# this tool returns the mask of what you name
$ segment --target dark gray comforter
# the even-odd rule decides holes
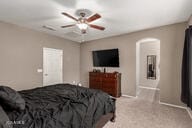
[[[24,99],[26,103],[26,109],[22,111],[18,111],[8,112],[7,113],[11,121],[22,121],[21,124],[13,124],[14,128],[93,128],[95,124],[102,115],[111,112],[115,112],[115,104],[108,94],[98,90],[89,89],[77,86],[66,84],[56,84],[58,85],[47,86],[42,88],[38,88],[34,89],[21,91],[19,92]]]

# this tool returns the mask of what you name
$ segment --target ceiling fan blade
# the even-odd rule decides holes
[[[76,19],[76,18],[72,16],[67,13],[63,12],[62,14],[76,21],[78,21],[78,19]]]
[[[72,25],[61,26],[61,28],[71,27],[77,25],[75,24],[70,24]]]
[[[48,30],[55,31],[56,31],[56,30],[48,26],[44,26],[46,25],[42,26],[43,28]]]
[[[91,22],[100,18],[101,18],[101,14],[100,16],[97,12],[96,14],[92,16],[87,19],[87,22]]]
[[[91,24],[89,24],[90,27],[100,30],[105,30],[105,27],[100,26]]]

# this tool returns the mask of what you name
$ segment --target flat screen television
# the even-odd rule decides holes
[[[96,67],[119,67],[119,53],[118,49],[106,49],[108,50],[104,50],[92,51],[93,59],[93,66]]]

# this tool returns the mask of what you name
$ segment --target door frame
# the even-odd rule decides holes
[[[150,37],[148,38],[144,38],[136,42],[136,93],[135,91],[136,96],[135,94],[136,98],[139,92],[139,83],[140,75],[139,77],[140,71],[140,65],[139,67],[140,63],[140,45],[147,42],[154,41],[154,43],[159,43],[160,52],[159,57],[159,65],[157,66],[157,70],[159,71],[158,85],[160,83],[160,78],[161,80],[160,76],[161,72],[160,67],[161,59],[160,61],[161,55],[161,40],[157,38]],[[159,91],[160,94],[160,89],[159,85],[156,87],[158,88],[155,88],[145,87],[149,89],[154,89]]]
[[[45,74],[45,69],[44,71],[45,67],[44,56],[44,50],[50,50],[57,51],[61,51],[62,53],[62,67],[61,68],[62,72],[62,76],[61,80],[63,84],[63,73],[64,75],[63,70],[63,49],[59,49],[53,48],[43,47],[43,74],[42,72],[43,78],[43,86],[46,86],[44,80],[45,82],[45,76],[44,78]]]

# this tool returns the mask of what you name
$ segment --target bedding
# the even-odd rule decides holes
[[[25,108],[25,102],[23,98],[22,98],[18,92],[11,88],[6,86],[0,86],[0,102],[1,106],[5,109],[9,109],[24,110]]]
[[[12,126],[13,125],[9,124],[8,125],[9,119],[7,115],[4,111],[4,110],[0,105],[0,128],[12,128]]]
[[[56,84],[58,85],[53,85],[29,90],[19,91],[19,93],[25,101],[26,106],[24,110],[20,111],[13,110],[11,111],[6,111],[8,116],[11,121],[17,121],[22,123],[17,124],[13,124],[13,128],[94,128],[96,123],[102,115],[109,113],[113,113],[115,110],[115,104],[108,94],[98,90],[90,89],[73,85],[67,84]]]

